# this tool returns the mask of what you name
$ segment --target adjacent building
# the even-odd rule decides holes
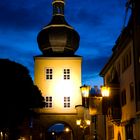
[[[106,121],[106,139],[109,140],[129,140],[127,139],[135,140],[139,140],[140,138],[140,83],[140,17],[140,10],[139,12],[140,6],[140,2],[137,0],[133,1],[129,1],[128,6],[132,8],[132,14],[129,20],[128,25],[124,28],[122,32],[118,38],[115,45],[112,50],[112,52],[113,52],[111,57],[104,67],[100,73],[100,75],[104,78],[104,82],[105,86],[109,86],[111,90],[110,97],[107,110],[105,113],[107,114]]]

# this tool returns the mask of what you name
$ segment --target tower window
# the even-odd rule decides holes
[[[51,96],[47,96],[46,98],[45,105],[46,108],[51,108],[52,106],[52,97]]]
[[[53,6],[53,13],[54,15],[59,14],[65,15],[64,14],[64,4],[62,3],[55,3]]]
[[[70,69],[64,69],[64,80],[69,80],[70,78]]]
[[[70,97],[64,97],[64,108],[70,108]]]
[[[46,71],[46,78],[47,80],[51,80],[53,77],[52,73],[53,75],[53,70],[51,68],[47,68]]]

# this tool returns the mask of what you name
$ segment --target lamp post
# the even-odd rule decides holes
[[[81,119],[80,119],[76,120],[77,127],[78,126],[82,129],[83,135],[83,140],[85,140],[85,130],[89,125],[90,127],[90,122],[91,124],[90,120],[86,119],[88,120]]]
[[[107,114],[107,109],[110,102],[109,101],[110,91],[110,87],[105,86],[101,86],[102,102],[102,114],[105,115]]]
[[[91,87],[87,85],[84,85],[80,87],[81,92],[82,96],[82,105],[86,108],[90,107],[89,106],[89,94]]]
[[[91,87],[87,85],[84,85],[80,87],[81,94],[82,98],[82,105],[76,106],[77,111],[78,115],[78,117],[76,121],[76,125],[80,127],[82,130],[83,134],[82,138],[83,136],[83,140],[85,139],[85,132],[86,128],[90,126],[91,121],[90,120],[89,109],[88,111],[89,105],[89,94]]]

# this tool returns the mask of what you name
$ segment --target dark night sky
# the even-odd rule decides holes
[[[121,32],[124,22],[125,12],[125,6],[126,0],[66,0],[65,9],[65,17],[68,23],[79,33],[80,37],[80,45],[78,50],[75,54],[83,56],[83,63],[82,78],[83,84],[98,85],[99,87],[102,83],[102,79],[99,75],[99,73],[109,58],[112,52],[112,48]],[[4,0],[0,2],[0,58],[7,58],[22,64],[28,68],[32,77],[33,77],[34,73],[34,63],[33,56],[40,55],[41,53],[38,47],[36,39],[38,33],[42,28],[42,27],[50,22],[52,14],[52,0]]]

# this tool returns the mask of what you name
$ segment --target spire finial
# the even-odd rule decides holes
[[[64,4],[65,4],[64,0],[53,0],[52,4],[53,6],[53,15],[63,15],[64,17]]]

